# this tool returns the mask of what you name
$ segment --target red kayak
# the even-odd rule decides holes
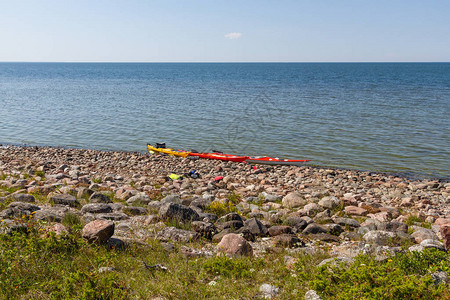
[[[250,158],[248,157],[250,156],[242,156],[234,155],[219,153],[202,153],[190,152],[189,155],[192,156],[197,156],[201,158],[210,159],[220,160],[225,161],[242,162]]]
[[[307,162],[311,160],[299,160],[283,159],[268,157],[251,157],[245,160],[248,163],[256,164],[277,165],[300,165],[306,162]]]

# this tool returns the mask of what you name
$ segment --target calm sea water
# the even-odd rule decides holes
[[[425,177],[450,178],[450,63],[330,63],[228,63],[224,64],[196,63],[126,64],[104,63],[0,63],[0,143],[61,146],[110,150],[145,151],[147,143],[166,142],[168,146],[205,151],[216,149],[236,154],[265,155],[309,160],[318,165],[401,173]]]

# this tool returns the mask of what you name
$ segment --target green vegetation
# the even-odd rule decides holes
[[[151,239],[144,244],[132,244],[123,250],[87,243],[80,237],[81,222],[78,216],[72,214],[64,217],[63,223],[71,229],[70,234],[57,237],[53,234],[41,235],[46,231],[43,223],[38,223],[28,216],[17,221],[27,229],[8,235],[0,234],[0,299],[148,299],[159,295],[168,299],[252,299],[257,298],[261,284],[268,283],[281,288],[277,299],[302,299],[307,289],[314,289],[325,299],[447,299],[450,295],[448,285],[435,285],[430,273],[437,271],[450,272],[450,254],[436,250],[427,250],[422,253],[400,254],[380,263],[368,255],[357,257],[354,264],[316,267],[322,260],[328,257],[327,253],[309,254],[300,253],[288,254],[296,260],[295,264],[287,266],[285,260],[286,252],[270,252],[257,258],[245,258],[209,257],[187,258],[177,251],[168,250],[158,241]],[[205,247],[203,241],[186,245],[196,248]],[[167,271],[153,267],[157,263],[167,267]],[[101,272],[101,267],[109,267],[109,271]]]

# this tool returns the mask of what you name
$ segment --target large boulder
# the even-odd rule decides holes
[[[82,234],[83,238],[84,238],[90,242],[105,243],[114,233],[114,222],[106,220],[94,220],[83,227]]]
[[[265,236],[268,234],[268,230],[266,226],[259,221],[259,220],[255,218],[253,218],[246,220],[244,223],[244,227],[250,231],[253,235],[258,236]]]
[[[218,254],[224,254],[228,256],[253,256],[253,251],[252,246],[241,236],[233,233],[229,233],[223,237],[221,241],[217,246]]]
[[[301,193],[297,192],[290,192],[285,196],[283,197],[282,202],[283,206],[287,207],[288,208],[292,208],[301,207],[307,204],[308,202],[307,200]]]

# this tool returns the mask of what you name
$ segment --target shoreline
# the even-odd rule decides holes
[[[450,176],[442,177],[429,175],[429,174],[406,172],[383,171],[360,169],[356,169],[341,167],[322,165],[316,165],[312,160],[311,162],[300,165],[321,170],[322,169],[330,169],[342,171],[350,171],[362,173],[380,174],[380,175],[397,177],[398,178],[402,178],[413,181],[436,181],[446,183],[450,183]],[[64,149],[69,150],[69,149],[89,151],[107,152],[128,153],[138,153],[144,155],[149,154],[148,151],[137,151],[115,150],[105,149],[85,148],[81,147],[61,146],[54,146],[44,145],[46,146],[36,145],[22,144],[0,143],[0,149],[6,147],[31,148],[35,148],[35,147],[44,149],[47,148],[60,149]]]
[[[384,265],[399,255],[412,255],[416,252],[436,251],[446,256],[450,248],[450,184],[431,180],[414,180],[377,173],[304,166],[257,166],[255,170],[247,164],[146,154],[137,152],[98,151],[68,148],[0,146],[0,235],[8,236],[29,226],[28,221],[39,230],[57,235],[71,233],[86,244],[95,241],[113,249],[143,249],[145,255],[158,252],[152,247],[173,253],[162,261],[175,269],[174,263],[191,259],[214,262],[216,257],[226,255],[233,259],[244,256],[252,258],[270,260],[275,256],[284,271],[294,269],[305,255],[313,259],[309,267],[313,270],[325,264],[358,264],[357,257],[365,255]],[[172,173],[183,175],[194,170],[200,174],[199,178],[185,177],[173,180],[168,177]],[[279,281],[284,293],[297,295],[298,291],[282,285],[284,278]],[[122,268],[109,261],[117,270],[107,271],[119,273]],[[215,282],[222,279],[210,277]]]

